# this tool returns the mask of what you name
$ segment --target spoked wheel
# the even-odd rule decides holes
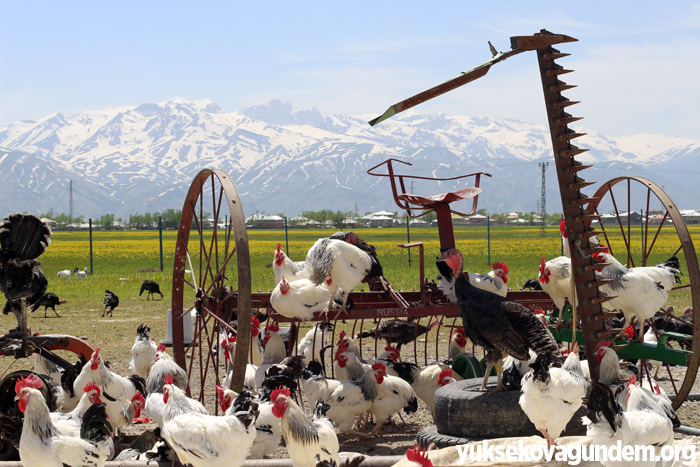
[[[175,361],[187,371],[189,379],[189,392],[193,398],[216,405],[215,385],[220,383],[226,370],[222,353],[212,351],[218,346],[219,336],[227,330],[233,330],[229,323],[238,317],[237,342],[235,357],[237,371],[233,376],[231,388],[238,392],[242,389],[250,337],[251,279],[249,250],[244,216],[237,191],[229,176],[223,170],[205,169],[195,177],[184,203],[175,252],[172,295],[173,350]],[[188,313],[192,317],[193,327],[191,342],[185,342],[183,319]]]
[[[674,408],[678,408],[690,392],[695,381],[700,361],[700,274],[696,252],[687,227],[677,207],[661,187],[646,178],[638,177],[619,177],[609,181],[599,188],[588,208],[589,213],[598,213],[601,217],[601,223],[593,226],[604,233],[598,237],[609,247],[611,253],[621,262],[629,267],[652,266],[662,263],[674,255],[678,256],[683,274],[682,284],[675,286],[669,295],[668,304],[673,305],[675,310],[664,319],[668,332],[683,329],[694,337],[691,341],[676,340],[672,342],[673,347],[693,351],[688,358],[686,367],[664,364],[660,373],[660,383],[669,392],[675,393]],[[693,323],[682,317],[685,306],[692,306]],[[646,326],[653,326],[653,320],[648,320]],[[642,360],[641,368],[646,368],[647,362]],[[646,379],[648,374],[640,375]]]

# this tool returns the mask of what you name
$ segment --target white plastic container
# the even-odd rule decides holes
[[[182,318],[183,322],[184,345],[186,346],[190,344],[193,339],[194,331],[194,327],[196,320],[196,310],[194,309],[189,313],[185,314]],[[160,342],[169,347],[173,345],[172,337],[173,333],[172,328],[172,310],[168,308],[167,315],[166,338]]]

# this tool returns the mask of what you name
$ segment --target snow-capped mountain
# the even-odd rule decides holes
[[[396,169],[407,175],[446,177],[481,171],[494,175],[483,180],[480,204],[491,212],[534,211],[541,191],[541,173],[538,162],[553,161],[548,127],[514,120],[498,120],[488,117],[449,116],[408,111],[371,128],[366,122],[375,115],[356,116],[336,115],[325,117],[316,109],[300,110],[279,99],[227,114],[213,101],[176,98],[161,103],[87,111],[68,118],[58,113],[34,120],[18,122],[0,129],[0,168],[6,176],[1,188],[0,212],[20,211],[37,212],[68,212],[68,183],[73,179],[75,212],[92,218],[111,212],[119,216],[181,207],[192,179],[204,167],[225,169],[237,185],[246,215],[255,211],[293,216],[304,210],[360,210],[396,209],[387,178],[370,177],[365,171],[391,157],[413,163]],[[700,141],[654,135],[613,138],[573,125],[576,130],[589,133],[576,144],[593,149],[578,158],[595,166],[581,174],[585,179],[602,182],[620,175],[641,175],[660,183],[680,208],[691,208],[699,193],[694,180],[700,156]],[[548,212],[562,211],[553,163],[547,173]],[[465,186],[458,182],[442,183],[415,181],[414,193],[430,195]]]

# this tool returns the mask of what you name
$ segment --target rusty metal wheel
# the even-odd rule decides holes
[[[681,367],[664,364],[667,381],[666,388],[677,395],[672,405],[677,409],[689,394],[695,382],[700,360],[700,276],[696,252],[686,224],[676,205],[659,185],[643,177],[617,177],[600,186],[588,208],[589,213],[601,214],[601,224],[593,224],[594,229],[604,232],[599,237],[609,248],[611,253],[621,262],[629,267],[650,266],[661,263],[676,254],[679,258],[683,275],[682,284],[675,287],[669,295],[669,303],[682,310],[685,305],[691,305],[693,312],[692,340],[684,345],[692,351],[684,371]],[[679,325],[686,324],[677,311],[668,318]],[[642,360],[642,367],[646,367],[646,361]]]
[[[178,234],[174,262],[172,296],[172,322],[174,359],[187,371],[189,378],[189,394],[202,402],[216,405],[214,385],[220,383],[226,370],[220,352],[214,352],[221,333],[232,329],[229,322],[238,317],[236,359],[238,371],[234,374],[231,387],[239,393],[242,387],[250,335],[251,283],[250,260],[245,220],[237,191],[229,176],[224,171],[216,169],[204,169],[196,176],[188,192],[183,208]],[[194,323],[191,342],[185,342],[184,318],[188,313]]]

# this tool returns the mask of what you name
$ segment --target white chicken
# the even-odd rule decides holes
[[[256,434],[254,422],[258,414],[258,406],[249,393],[244,391],[236,397],[228,415],[214,416],[191,412],[184,392],[172,383],[172,379],[167,377],[163,390],[165,410],[161,433],[166,442],[175,450],[182,464],[190,464],[194,467],[220,467],[224,461],[230,467],[240,467],[248,456]]]
[[[79,437],[82,424],[82,420],[86,412],[94,405],[102,402],[100,389],[93,383],[88,383],[84,389],[84,393],[75,409],[67,413],[53,412],[50,414],[52,421],[56,427],[62,434]],[[144,397],[138,391],[131,400],[123,409],[124,416],[129,420],[140,417],[141,411],[145,403]]]
[[[370,436],[378,435],[386,421],[393,415],[398,413],[402,410],[406,413],[413,413],[417,411],[418,405],[416,395],[409,383],[398,377],[386,375],[385,366],[381,363],[376,363],[373,367],[374,371],[378,369],[382,371],[383,381],[378,387],[378,393],[369,410],[375,417],[377,424],[371,432]]]
[[[488,291],[504,297],[507,295],[508,289],[507,284],[509,272],[509,268],[505,262],[497,262],[492,265],[492,270],[484,274],[469,272],[468,275],[470,283],[479,289]],[[447,275],[437,274],[438,287],[450,302],[457,302],[454,283],[454,277],[446,271]]]
[[[259,413],[255,421],[256,435],[250,451],[249,459],[262,459],[267,455],[271,454],[280,447],[282,439],[282,435],[280,419],[272,413],[273,403],[269,401],[265,402],[258,401],[259,405],[258,407]],[[225,389],[216,385],[217,397],[223,413],[227,415],[231,415],[232,405],[234,399],[238,394],[229,389]]]
[[[556,445],[556,440],[563,431],[571,418],[581,405],[590,388],[590,383],[586,379],[581,367],[576,349],[569,354],[561,368],[551,367],[551,357],[545,353],[539,354],[531,365],[531,370],[522,379],[522,394],[519,400],[520,405],[524,412],[546,439],[549,446]]]
[[[52,421],[42,393],[38,389],[42,387],[42,382],[33,375],[27,378],[20,378],[15,386],[19,410],[24,413],[24,418],[19,449],[20,460],[25,467],[58,467],[103,466],[106,461],[114,452],[114,445],[111,436],[112,428],[106,416],[104,403],[91,406],[85,413],[81,424],[80,437],[71,436],[60,433]]]
[[[129,364],[129,368],[132,373],[137,375],[145,380],[151,367],[153,364],[157,349],[155,342],[150,337],[150,328],[145,323],[138,326],[136,338],[131,350],[132,354],[132,358]]]
[[[542,289],[549,295],[559,312],[558,324],[562,322],[562,313],[567,300],[571,303],[573,302],[572,298],[576,299],[576,290],[572,288],[571,259],[565,256],[561,256],[545,262],[545,258],[542,257],[538,278]]]
[[[331,292],[325,284],[316,285],[310,280],[306,278],[300,278],[292,282],[286,280],[284,274],[280,281],[273,290],[270,296],[270,303],[276,312],[288,318],[297,319],[301,321],[307,321],[313,319],[315,313],[327,312],[329,304],[333,302],[331,299]]]
[[[96,348],[90,359],[83,367],[74,384],[74,390],[77,394],[90,382],[95,383],[100,389],[105,400],[107,414],[114,429],[132,422],[125,417],[124,409],[131,401],[137,392],[146,393],[146,381],[135,374],[125,378],[107,369],[100,355],[100,347]]]
[[[222,383],[223,388],[229,389],[230,387],[233,376],[233,371],[235,367],[235,351],[237,339],[236,335],[230,338],[225,335],[221,343],[221,347],[224,351],[225,359],[227,363],[227,368],[226,375]],[[251,363],[247,363],[244,378],[243,390],[244,389],[252,393],[257,393],[257,387],[255,383],[255,378],[257,367]]]
[[[464,329],[460,327],[456,327],[458,328],[454,328],[453,334],[451,337],[448,349],[448,361],[451,365],[452,360],[458,355],[467,351],[466,347],[468,343]]]
[[[275,278],[275,284],[278,285],[284,275],[287,281],[292,282],[302,278],[306,278],[305,271],[306,263],[305,261],[295,262],[290,259],[281,249],[281,245],[279,242],[275,251],[273,265],[272,265]]]
[[[278,334],[279,326],[277,323],[267,323],[264,335],[264,341],[265,347],[261,364],[257,367],[255,375],[255,386],[259,388],[265,378],[265,374],[272,365],[281,363],[286,357],[286,349],[283,340]]]
[[[610,254],[605,252],[593,253],[593,258],[600,263],[608,263],[597,273],[604,279],[612,279],[612,282],[602,285],[600,291],[614,298],[607,302],[609,306],[623,312],[626,324],[630,325],[634,316],[640,327],[638,341],[643,343],[644,329],[644,323],[647,319],[652,318],[659,309],[665,305],[669,294],[676,282],[680,282],[680,273],[678,260],[675,256],[663,263],[653,267],[636,267],[628,269]],[[620,338],[624,333],[624,328],[619,335]]]
[[[315,285],[321,285],[324,281],[328,286],[332,295],[327,308],[330,312],[333,305],[333,300],[339,288],[346,292],[339,313],[347,313],[347,301],[350,292],[366,278],[372,278],[381,275],[381,266],[374,258],[354,245],[344,241],[326,238],[317,240],[308,252],[306,258],[306,274]]]
[[[296,354],[303,356],[303,363],[305,367],[311,360],[321,361],[321,352],[330,344],[330,340],[332,336],[333,326],[332,322],[326,321],[328,322],[318,323],[306,333],[299,343],[296,349]]]
[[[583,424],[587,427],[586,435],[592,439],[591,444],[595,446],[614,446],[619,442],[624,446],[650,446],[654,456],[660,456],[662,447],[672,445],[674,438],[672,422],[663,414],[661,409],[639,388],[633,384],[628,387],[629,395],[627,403],[628,407],[624,412],[610,388],[599,382],[594,382],[590,394],[585,401],[588,410],[586,416],[582,417]],[[622,460],[615,462],[601,459],[603,466],[631,467],[646,466],[650,467],[658,464],[655,459],[644,462],[640,458],[628,461]]]
[[[644,344],[653,345],[655,348],[658,344],[658,338],[655,331],[653,327],[649,327],[643,337]],[[649,359],[644,361],[648,364],[655,368],[654,378],[658,378],[658,373],[663,363],[660,361]],[[640,360],[640,366],[641,364],[643,360]]]
[[[384,379],[384,369],[382,364],[377,363],[372,370],[368,371],[357,381],[342,381],[324,401],[329,407],[326,413],[340,431],[345,433],[350,432],[362,437],[368,437],[368,435],[354,430],[353,425],[356,418],[368,411],[378,396],[379,388]]]
[[[188,378],[185,370],[178,365],[166,351],[165,347],[162,343],[158,346],[154,363],[147,379],[147,384],[148,396],[147,394],[144,410],[148,415],[158,426],[162,428],[165,409],[163,390],[165,378],[169,376],[180,389],[186,389],[188,384]],[[206,410],[200,402],[187,398],[186,400],[190,406],[191,411],[199,413],[207,414]]]
[[[272,412],[275,416],[280,418],[282,432],[288,451],[289,456],[292,460],[294,467],[315,467],[317,462],[330,461],[340,464],[338,439],[332,424],[324,412],[330,407],[322,402],[317,403],[313,421],[309,421],[303,411],[290,397],[290,391],[284,386],[272,392],[271,401],[273,405]]]
[[[323,366],[317,361],[311,361],[302,373],[301,381],[302,391],[311,404],[315,405],[317,401],[324,401],[340,384],[340,380],[325,378]]]
[[[409,383],[418,399],[425,403],[432,413],[434,408],[433,398],[436,390],[443,385],[440,381],[441,374],[445,385],[448,381],[445,381],[446,376],[450,377],[452,381],[462,379],[460,376],[453,372],[447,364],[441,363],[432,364],[425,367],[421,367],[413,363],[407,362],[396,362],[398,363],[387,362],[387,371],[390,367],[400,378]],[[450,374],[442,373],[446,370],[449,370]]]

